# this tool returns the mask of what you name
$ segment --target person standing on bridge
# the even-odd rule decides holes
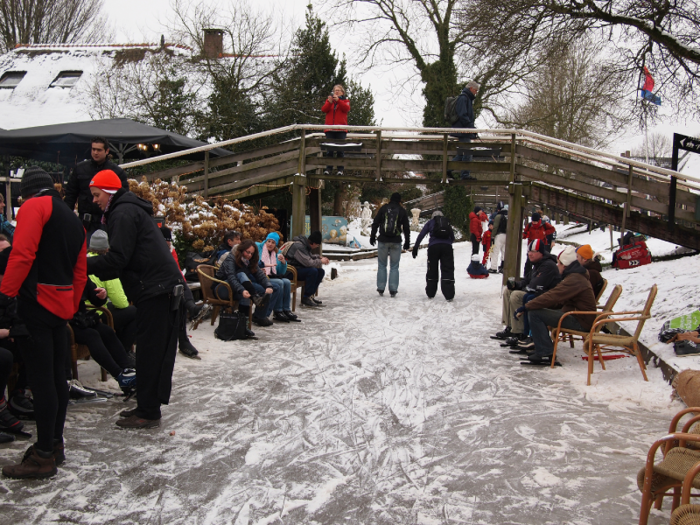
[[[370,243],[373,247],[377,240],[376,235],[379,230],[377,288],[378,294],[383,295],[387,282],[387,259],[391,258],[389,277],[389,290],[391,297],[395,297],[398,291],[399,279],[399,266],[401,254],[401,230],[403,229],[405,239],[404,250],[408,250],[410,246],[410,226],[406,211],[400,204],[402,199],[400,193],[396,192],[391,195],[390,202],[379,209],[373,222],[370,239]]]
[[[474,81],[470,81],[466,85],[458,97],[455,106],[455,110],[460,119],[452,126],[455,128],[475,128],[475,118],[473,106],[473,102],[479,89],[480,85]],[[461,133],[451,135],[459,139],[459,143],[469,143],[478,136],[474,133]],[[473,158],[472,154],[459,153],[451,160],[462,162],[471,162]],[[471,175],[469,170],[461,170],[461,180],[476,180]]]
[[[326,114],[325,121],[325,125],[348,125],[347,117],[350,110],[350,103],[346,96],[343,86],[338,84],[333,87],[333,91],[328,97],[321,110]],[[326,129],[324,131],[327,139],[334,140],[343,140],[347,137],[347,132],[343,130],[336,130]],[[330,175],[333,166],[327,166],[324,171],[324,175]],[[333,158],[333,151],[325,151],[323,156]],[[343,166],[338,166],[337,175],[342,176],[344,168]],[[344,157],[344,152],[341,150],[336,152],[339,159]]]

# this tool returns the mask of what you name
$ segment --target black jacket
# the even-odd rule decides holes
[[[109,239],[110,249],[107,254],[87,258],[88,274],[94,274],[104,280],[119,278],[129,299],[138,306],[138,302],[163,294],[170,293],[177,284],[182,284],[184,280],[161,232],[153,219],[152,203],[139,198],[133,193],[120,189],[114,196],[105,214]]]
[[[79,218],[85,220],[84,214],[90,214],[92,218],[89,222],[99,222],[102,216],[102,212],[97,204],[92,203],[93,199],[89,188],[89,184],[95,174],[100,171],[108,169],[114,171],[119,177],[122,182],[122,187],[128,191],[128,186],[126,173],[118,166],[107,159],[103,164],[99,165],[93,160],[86,160],[77,164],[65,187],[65,192],[64,201],[72,211],[77,201]]]
[[[410,244],[410,226],[407,214],[404,208],[397,202],[391,201],[379,209],[372,225],[371,238],[375,238],[380,225],[384,223],[386,213],[389,208],[398,208],[398,215],[397,220],[399,228],[403,230],[405,238],[405,245]],[[401,243],[401,236],[383,234],[381,232],[378,238],[379,242],[396,243]]]
[[[235,255],[232,252],[224,261],[216,273],[216,278],[227,281],[234,293],[240,296],[246,290],[238,279],[237,275],[242,272],[246,274],[250,281],[258,284],[268,289],[271,285],[266,274],[258,264],[253,268],[237,264]]]
[[[523,279],[520,284],[520,289],[524,290],[528,289],[539,293],[547,291],[555,287],[561,281],[561,276],[557,264],[556,257],[550,254],[546,254],[541,260],[531,265],[529,273]],[[537,287],[542,287],[539,291]]]

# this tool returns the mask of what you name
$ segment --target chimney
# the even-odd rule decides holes
[[[216,58],[223,53],[223,30],[217,29],[204,29],[204,44],[203,55],[207,58]]]

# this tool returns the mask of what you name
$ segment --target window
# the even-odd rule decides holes
[[[27,73],[24,71],[19,72],[8,72],[2,75],[0,79],[0,88],[4,88],[13,89],[17,86]]]
[[[51,84],[50,87],[72,88],[77,82],[80,78],[82,74],[82,71],[62,71]]]

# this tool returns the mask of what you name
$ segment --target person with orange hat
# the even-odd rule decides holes
[[[595,296],[598,297],[598,295],[601,291],[604,281],[603,277],[601,276],[602,268],[601,264],[595,257],[594,251],[590,245],[582,245],[576,249],[576,258],[581,265],[588,270],[590,280]]]
[[[139,311],[136,339],[136,367],[138,374],[136,409],[122,411],[117,425],[122,428],[152,428],[160,425],[161,405],[169,402],[174,363],[177,350],[179,320],[181,315],[184,280],[153,217],[153,205],[124,189],[117,174],[110,170],[103,170],[95,175],[89,184],[94,203],[103,211],[102,222],[106,228],[110,241],[110,250],[106,254],[88,258],[88,274],[94,274],[101,279],[120,278],[129,301],[133,302]]]
[[[64,188],[64,201],[72,211],[77,203],[78,214],[88,235],[88,242],[92,233],[100,228],[101,210],[93,203],[89,185],[93,177],[99,172],[105,170],[111,170],[119,177],[122,187],[128,190],[128,184],[126,174],[121,168],[108,159],[109,151],[109,143],[107,139],[102,137],[93,137],[91,141],[91,159],[78,163],[73,171]]]

